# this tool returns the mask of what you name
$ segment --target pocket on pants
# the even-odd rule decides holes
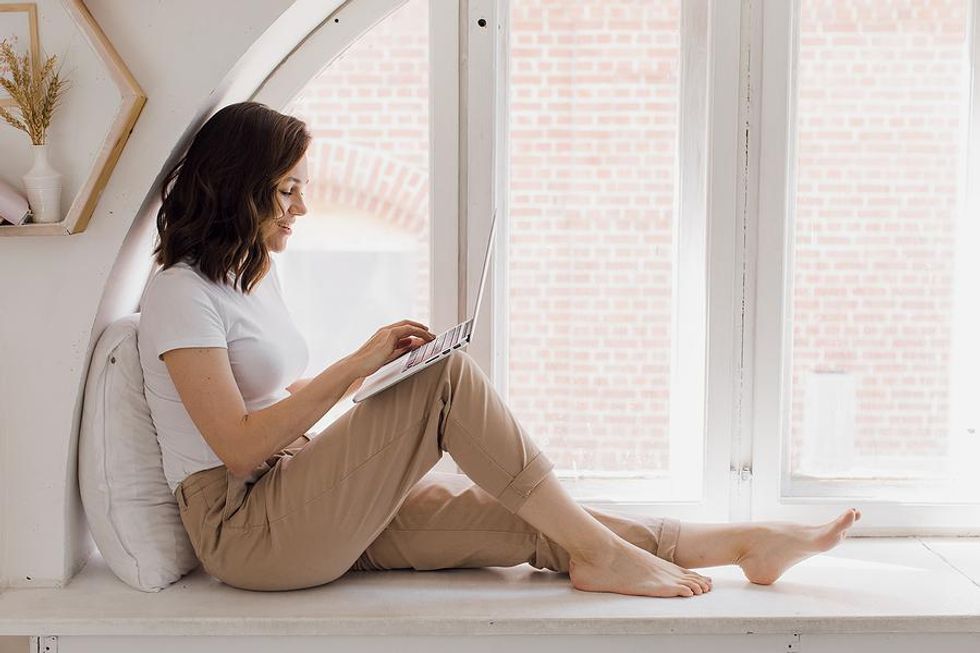
[[[179,513],[185,531],[199,560],[202,559],[201,547],[202,541],[201,539],[204,528],[204,523],[207,513],[207,508],[205,502],[201,500],[189,502],[186,508],[178,499]],[[199,496],[198,499],[204,499]]]
[[[251,495],[255,486],[272,468],[282,456],[281,451],[256,468],[253,472],[246,477],[237,477],[228,472],[226,489],[220,513],[221,525],[225,527],[241,529],[267,524],[267,514],[263,498]]]
[[[229,473],[226,487],[226,491],[221,510],[220,516],[222,524],[238,523],[235,519],[243,506],[247,498],[253,484],[248,479],[244,479],[234,476]]]

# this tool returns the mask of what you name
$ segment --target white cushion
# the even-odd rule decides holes
[[[79,437],[78,474],[82,502],[93,538],[111,570],[125,583],[141,591],[158,592],[200,565],[182,524],[176,499],[170,491],[162,468],[162,456],[144,393],[143,375],[137,348],[137,328],[141,314],[133,313],[118,319],[104,330],[94,351],[86,382]]]

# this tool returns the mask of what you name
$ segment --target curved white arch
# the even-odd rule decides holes
[[[291,52],[279,64],[253,93],[251,99],[277,109],[286,105],[321,71],[332,64],[335,59],[377,24],[403,5],[408,0],[361,0],[347,2],[328,17]]]
[[[23,444],[10,442],[3,453],[0,496],[7,509],[0,513],[0,586],[64,586],[93,552],[94,544],[88,533],[78,492],[75,456],[87,369],[97,340],[109,323],[135,310],[153,265],[149,256],[156,234],[155,221],[163,175],[181,156],[202,124],[221,107],[261,95],[270,106],[280,106],[286,97],[286,80],[305,81],[303,75],[290,77],[283,71],[296,69],[302,60],[314,61],[312,43],[318,43],[317,66],[322,67],[326,49],[338,54],[401,3],[372,0],[270,0],[237,13],[236,31],[214,35],[206,30],[192,30],[184,51],[175,58],[154,29],[177,34],[174,23],[193,21],[200,12],[190,8],[152,14],[141,24],[127,8],[120,20],[147,41],[145,47],[131,45],[129,55],[138,59],[134,72],[154,70],[156,74],[140,80],[148,97],[143,117],[97,205],[85,244],[83,255],[93,263],[91,274],[73,279],[74,303],[63,308],[63,315],[52,326],[61,336],[47,338],[45,361],[29,360],[27,355],[10,362],[14,369],[56,365],[67,377],[44,401],[53,408],[42,421],[31,418],[32,402],[4,417],[4,425],[37,424],[37,428],[63,430],[66,437],[49,437],[42,447],[36,446],[36,433],[23,429]],[[191,70],[191,49],[210,48],[210,61]],[[3,501],[4,497],[31,496],[30,502]],[[81,299],[85,297],[99,298],[96,305]],[[121,223],[119,215],[133,216]]]

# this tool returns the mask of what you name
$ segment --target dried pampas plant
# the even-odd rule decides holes
[[[34,145],[45,144],[46,134],[53,112],[69,85],[60,75],[60,70],[52,72],[57,57],[51,55],[39,69],[28,54],[18,57],[5,38],[0,44],[0,61],[11,73],[12,79],[0,75],[0,84],[12,98],[20,111],[20,119],[16,118],[4,108],[0,106],[0,116],[10,125],[27,133]]]

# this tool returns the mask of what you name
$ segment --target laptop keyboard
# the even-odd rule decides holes
[[[410,352],[404,369],[409,369],[417,364],[427,362],[437,356],[450,350],[462,340],[470,331],[472,322],[469,320],[438,336],[433,340],[424,345]]]

